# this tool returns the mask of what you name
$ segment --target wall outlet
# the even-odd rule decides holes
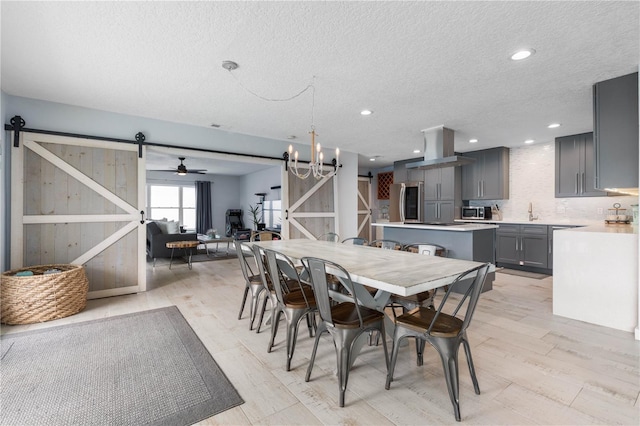
[[[603,208],[597,208],[597,213],[598,215],[602,215],[603,213]]]

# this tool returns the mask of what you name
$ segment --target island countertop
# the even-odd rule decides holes
[[[492,224],[464,223],[458,223],[446,225],[431,225],[415,223],[416,224],[397,222],[384,222],[380,223],[372,223],[373,226],[410,229],[445,231],[464,232],[468,232],[498,228],[498,225]]]

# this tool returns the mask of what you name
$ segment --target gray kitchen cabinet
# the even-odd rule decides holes
[[[455,197],[455,171],[454,167],[447,167],[442,168],[426,170],[424,174],[425,190],[425,200],[430,200],[434,201],[441,200],[453,200]]]
[[[409,160],[395,161],[393,170],[394,178],[394,183],[399,183],[413,181],[409,178],[408,173],[409,169],[406,168],[406,164],[413,162],[421,160],[419,159],[407,159]]]
[[[547,225],[510,224],[501,224],[496,232],[496,263],[510,264],[548,269],[548,229]]]
[[[595,189],[594,145],[593,138],[593,132],[567,136],[556,138],[555,143],[555,198],[606,196],[606,192]]]
[[[473,163],[462,166],[462,199],[467,200],[486,200],[509,199],[509,149],[505,147],[500,147],[491,149],[464,153],[465,157],[475,158]]]
[[[638,72],[597,83],[593,87],[594,125],[595,160],[595,187],[602,190],[610,188],[638,188],[639,146],[638,142],[639,138],[638,80]]]
[[[450,223],[454,221],[455,217],[455,204],[453,200],[448,200],[444,201],[425,201],[425,209],[424,220],[427,222],[443,222]]]

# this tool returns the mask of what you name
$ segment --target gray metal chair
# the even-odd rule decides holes
[[[315,325],[315,314],[317,310],[313,289],[308,285],[304,285],[298,274],[295,266],[289,257],[283,254],[272,250],[264,250],[260,247],[254,245],[254,253],[260,257],[266,257],[268,274],[270,275],[275,297],[271,320],[271,338],[266,352],[271,352],[278,329],[281,315],[284,313],[286,325],[286,334],[287,356],[286,371],[290,370],[291,362],[295,349],[299,325],[303,317],[307,317],[307,324],[309,331],[309,337],[313,337],[313,329]],[[263,282],[267,282],[266,277],[266,272],[263,267],[259,266]],[[288,278],[292,276],[296,278]]]
[[[245,243],[237,241],[234,244],[236,248],[237,255],[239,260],[242,272],[246,283],[238,319],[241,319],[249,293],[251,293],[250,310],[250,330],[252,330],[256,314],[259,298],[261,293],[264,289],[261,278],[259,274],[255,274],[249,264],[248,259],[255,259],[250,246]]]
[[[404,313],[417,307],[422,306],[428,303],[433,308],[433,296],[435,291],[426,291],[410,296],[391,295],[389,302],[389,306],[393,308],[398,307],[402,307]],[[418,243],[408,244],[402,247],[402,250],[418,254],[434,256],[447,257],[448,251],[445,247],[431,243],[425,242],[423,243]],[[395,316],[395,310],[393,310],[394,318]]]
[[[388,354],[385,337],[384,320],[385,315],[381,312],[359,305],[356,297],[353,283],[348,272],[336,263],[321,259],[306,257],[300,260],[306,266],[310,273],[320,316],[313,349],[305,380],[309,381],[314,363],[320,336],[327,331],[332,337],[336,352],[339,383],[339,405],[344,408],[345,396],[350,367],[354,360],[353,347],[354,343],[359,336],[372,330],[376,330],[381,334],[384,348],[385,362],[388,367]],[[331,268],[331,273],[338,277],[345,293],[331,290],[327,280],[327,267]]]
[[[385,249],[394,250],[398,250],[402,249],[403,245],[399,242],[394,240],[386,239],[375,239],[369,243],[370,246]]]
[[[481,394],[475,372],[466,331],[472,319],[490,264],[487,263],[467,271],[460,275],[448,289],[441,301],[437,310],[423,307],[419,307],[396,318],[396,324],[394,332],[392,356],[385,387],[389,389],[392,380],[401,340],[408,337],[416,337],[416,347],[422,346],[418,342],[428,342],[437,350],[442,362],[449,395],[453,405],[456,421],[461,421],[459,402],[458,354],[460,345],[464,345],[469,370],[476,394]],[[452,303],[448,305],[446,303],[456,283],[466,278],[470,278],[475,274],[473,281],[466,292],[457,304]],[[423,364],[423,354],[419,353],[419,365]]]
[[[320,235],[316,239],[320,241],[324,241],[339,242],[340,238],[338,234],[331,232]]]
[[[356,237],[352,237],[342,240],[342,243],[357,245],[368,245],[368,240],[364,238]]]

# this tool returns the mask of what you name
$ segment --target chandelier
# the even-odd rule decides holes
[[[332,174],[337,174],[340,149],[337,147],[335,151],[335,158],[332,159],[331,164],[332,168],[324,169],[324,155],[320,143],[316,143],[315,138],[317,135],[315,130],[314,119],[315,93],[315,85],[311,84],[312,94],[311,127],[311,154],[307,169],[301,171],[298,167],[298,159],[299,155],[298,151],[293,152],[293,146],[289,144],[288,152],[285,152],[283,156],[287,163],[287,167],[294,175],[303,180],[311,176],[318,180],[326,177]]]

